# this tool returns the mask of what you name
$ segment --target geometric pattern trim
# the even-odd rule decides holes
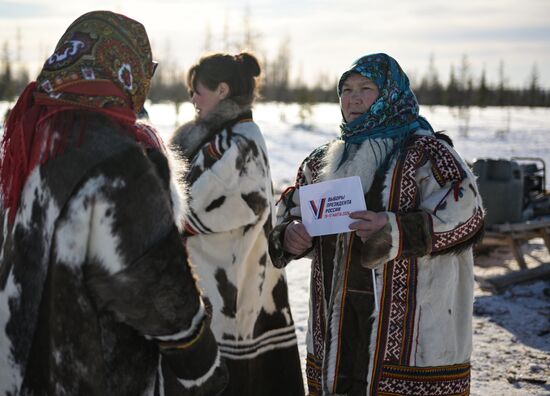
[[[447,182],[456,180],[459,181],[463,180],[465,175],[460,165],[455,158],[449,151],[444,144],[434,137],[426,136],[422,136],[414,140],[414,145],[417,149],[425,154],[432,163],[432,169],[434,176],[440,185],[440,186],[444,186]]]
[[[449,231],[440,233],[432,232],[432,244],[433,242],[432,251],[434,252],[449,248],[462,242],[481,228],[483,224],[483,214],[480,208],[477,208],[476,212],[464,223]]]
[[[387,390],[394,389],[395,395],[411,394],[407,387],[402,388],[403,394],[398,391],[400,380],[384,371],[386,367],[404,367],[408,366],[413,343],[413,329],[416,304],[417,273],[418,266],[415,258],[393,260],[386,264],[383,275],[385,279],[381,297],[381,303],[377,333],[379,337],[375,352],[371,391],[381,390],[382,383]],[[465,175],[456,160],[446,147],[433,137],[422,136],[415,138],[407,148],[405,157],[397,161],[390,190],[388,209],[397,212],[408,212],[418,207],[418,189],[415,178],[416,171],[429,160],[432,164],[432,172],[440,185],[444,185],[450,181],[462,181]],[[438,234],[435,241],[438,247],[450,244],[460,243],[472,230],[481,227],[482,213],[476,213],[469,221],[451,232]],[[415,382],[411,382],[412,389],[428,389],[428,385]],[[428,391],[420,394],[456,394],[454,393],[441,393]],[[469,367],[468,369],[467,389],[469,386]],[[412,376],[418,381],[419,376]],[[430,372],[424,369],[425,374]]]
[[[446,147],[435,138],[427,136],[415,137],[408,149],[402,164],[397,164],[396,171],[394,174],[394,181],[400,180],[400,183],[393,183],[391,196],[393,202],[389,207],[393,211],[407,212],[415,208],[418,204],[417,199],[418,195],[415,177],[416,171],[429,160],[432,165],[432,172],[438,183],[442,186],[451,181],[462,181],[465,175],[458,162]]]
[[[308,353],[306,361],[306,373],[308,389],[310,396],[322,396],[322,385],[321,387],[322,379],[322,361],[318,359],[313,355]]]
[[[458,396],[464,396],[469,395],[470,389],[470,365],[468,363],[456,365],[435,367],[406,367],[395,365],[384,365],[377,395],[390,395],[394,396],[398,395],[417,396],[425,395]]]
[[[324,357],[324,345],[325,333],[324,329],[325,317],[324,303],[323,299],[324,293],[323,277],[321,267],[322,258],[317,258],[316,260],[312,260],[313,265],[311,273],[312,275],[311,286],[314,290],[311,294],[311,302],[313,313],[312,317],[316,322],[313,328],[312,340],[313,346],[313,350],[318,361],[323,361]]]
[[[382,328],[382,331],[386,330],[387,337],[384,355],[384,362],[389,362],[398,363],[402,365],[407,365],[413,343],[413,333],[414,315],[416,308],[416,289],[417,263],[415,259],[406,259],[394,260],[392,264],[392,280],[391,297],[385,300],[384,312],[387,319],[387,329]]]

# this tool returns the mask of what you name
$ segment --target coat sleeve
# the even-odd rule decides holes
[[[314,179],[319,167],[320,160],[324,154],[327,146],[325,145],[315,150],[303,161],[298,170],[294,185],[287,188],[283,191],[277,203],[276,220],[276,225],[270,234],[269,239],[269,252],[274,266],[280,268],[284,267],[291,261],[305,256],[309,256],[313,251],[313,247],[299,256],[294,255],[284,250],[283,247],[284,234],[287,226],[294,220],[301,221],[301,212],[299,194],[299,187],[310,184]],[[318,239],[314,238],[314,243]]]
[[[178,386],[197,395],[204,394],[217,394],[225,385],[226,377],[214,337],[209,327],[208,318],[175,223],[168,181],[162,180],[157,167],[139,150],[130,150],[101,165],[76,196],[84,196],[82,208],[89,213],[85,280],[99,310],[109,311],[122,323],[133,328],[144,337],[156,343],[161,353],[163,370],[169,370]]]
[[[185,236],[226,232],[257,223],[262,216],[269,210],[271,199],[271,189],[267,157],[261,146],[255,140],[234,134],[226,148],[218,137],[204,147],[193,161],[189,174],[189,196],[191,197],[190,208],[185,220]]]
[[[472,246],[482,236],[484,211],[474,176],[467,166],[452,148],[439,141],[435,148],[435,155],[429,155],[428,161],[415,172],[412,191],[419,198],[418,209],[390,211],[386,212],[389,222],[383,229],[373,235],[363,246],[362,261],[368,268],[374,268],[393,259],[452,253],[457,253]]]

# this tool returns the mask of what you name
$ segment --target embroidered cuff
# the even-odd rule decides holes
[[[272,231],[269,236],[269,252],[273,265],[278,268],[283,268],[292,260],[296,257],[290,253],[285,251],[283,247],[284,233],[287,227],[294,219],[290,219],[274,227]]]

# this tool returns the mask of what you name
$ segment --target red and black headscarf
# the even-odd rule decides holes
[[[26,87],[6,120],[5,131],[1,144],[0,185],[4,210],[10,210],[9,216],[10,222],[14,220],[23,186],[29,174],[37,165],[45,163],[50,157],[59,154],[71,126],[67,110],[84,110],[103,114],[117,122],[125,132],[129,133],[144,146],[162,149],[162,141],[151,127],[136,122],[136,115],[143,107],[155,66],[145,28],[138,22],[121,15],[106,11],[95,11],[83,15],[71,24],[58,43],[53,54],[47,59],[37,79]]]

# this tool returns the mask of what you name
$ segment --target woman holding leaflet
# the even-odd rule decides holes
[[[338,89],[342,114],[341,137],[316,149],[301,163],[295,185],[283,192],[278,209],[278,223],[270,237],[270,253],[275,266],[284,267],[292,260],[307,255],[312,258],[306,372],[310,395],[374,395],[381,394],[404,395],[469,395],[470,357],[472,346],[473,269],[472,245],[481,236],[484,215],[474,176],[443,134],[434,132],[427,120],[420,116],[418,103],[409,86],[408,78],[394,59],[384,53],[361,57],[339,78]],[[350,214],[354,221],[349,228],[354,232],[311,238],[301,222],[299,192],[301,186],[355,175],[360,176],[368,210]]]

